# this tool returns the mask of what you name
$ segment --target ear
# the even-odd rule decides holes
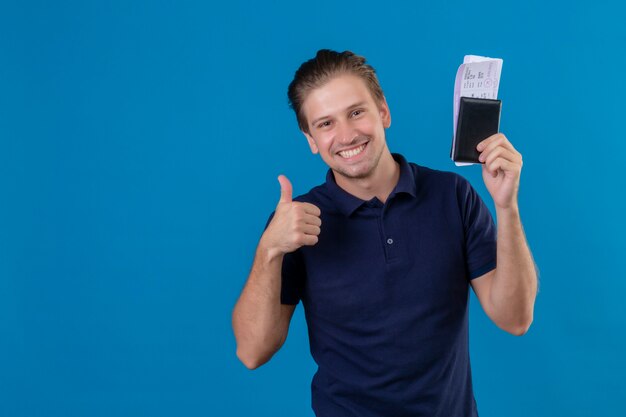
[[[379,105],[379,110],[381,118],[382,119],[384,128],[389,128],[391,124],[391,117],[389,108],[385,97],[383,96],[382,104],[381,102]]]
[[[303,131],[302,133],[304,134],[307,140],[310,147],[311,151],[313,154],[317,154],[319,151],[319,150],[313,138],[310,134]]]

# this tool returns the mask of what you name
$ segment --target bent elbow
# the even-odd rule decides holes
[[[522,336],[526,334],[528,330],[528,328],[522,327],[517,327],[507,331],[511,334],[518,337]]]
[[[530,319],[508,329],[506,331],[515,336],[522,336],[526,334],[529,330],[532,323],[532,318],[530,318]]]
[[[250,370],[254,370],[258,368],[268,362],[270,358],[268,357],[264,357],[244,354],[239,348],[236,353],[239,360]]]
[[[238,349],[236,353],[238,358],[243,364],[244,366],[250,370],[253,370],[259,368],[264,362],[250,356],[245,355]]]

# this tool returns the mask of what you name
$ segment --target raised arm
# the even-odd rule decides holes
[[[290,321],[296,305],[283,305],[280,300],[281,288],[281,273],[283,258],[286,253],[292,252],[305,245],[313,245],[317,243],[321,224],[319,208],[311,204],[292,201],[292,187],[287,177],[279,176],[281,187],[281,197],[272,220],[260,239],[250,274],[232,314],[232,323],[237,345],[237,357],[250,369],[255,369],[267,362],[280,348],[286,340]]]
[[[524,335],[533,321],[534,305],[537,293],[538,283],[536,268],[523,231],[517,199],[522,163],[522,157],[503,134],[497,134],[485,140],[478,145],[481,163],[483,161],[483,179],[495,203],[497,222],[497,266],[495,270],[471,281],[474,290],[486,314],[501,328],[514,335]]]

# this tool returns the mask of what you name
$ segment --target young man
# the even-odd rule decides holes
[[[468,300],[470,283],[487,315],[502,329],[517,336],[525,333],[532,322],[537,283],[534,264],[522,230],[517,200],[522,158],[503,134],[492,135],[478,145],[485,184],[494,201],[498,224],[497,232],[488,209],[467,181],[457,174],[429,169],[406,161],[400,154],[391,154],[385,141],[385,129],[391,125],[391,115],[373,68],[353,53],[323,50],[301,66],[289,88],[289,100],[313,154],[318,152],[329,168],[325,183],[294,199],[289,179],[280,175],[281,197],[258,245],[251,273],[232,314],[239,359],[251,370],[264,364],[284,343],[295,307],[301,299],[305,310],[312,355],[319,367],[312,383],[312,405],[317,417],[366,416],[478,416],[472,389],[468,347]]]

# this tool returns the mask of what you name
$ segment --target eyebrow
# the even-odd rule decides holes
[[[361,101],[347,107],[344,111],[349,111],[355,108],[360,107],[366,104],[366,101]],[[331,116],[322,116],[312,121],[311,124],[314,126],[319,122],[330,117]]]

